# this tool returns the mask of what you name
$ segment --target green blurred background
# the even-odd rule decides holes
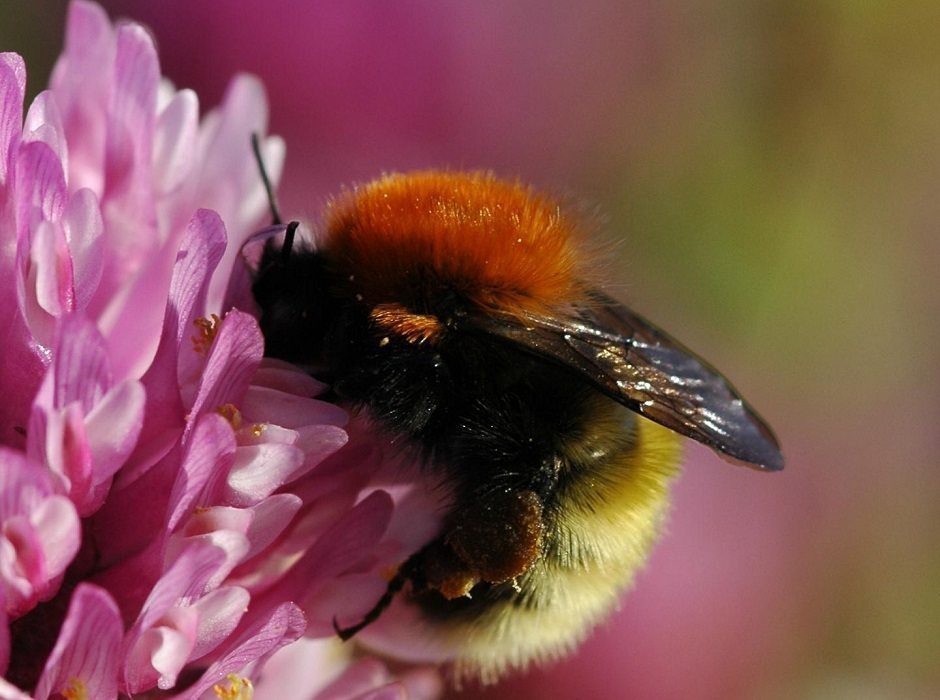
[[[272,130],[288,140],[288,162],[282,188],[285,209],[315,216],[319,201],[338,186],[394,168],[436,165],[493,167],[587,202],[603,214],[603,229],[624,240],[609,276],[624,281],[618,293],[728,373],[779,432],[789,464],[782,475],[759,475],[726,467],[696,446],[678,491],[671,531],[618,618],[602,629],[577,658],[485,691],[488,697],[940,698],[940,692],[940,389],[940,127],[940,4],[933,0],[904,3],[844,0],[640,4],[591,2],[573,9],[550,3],[508,2],[498,8],[404,2],[398,10],[367,1],[334,7],[301,3],[145,2],[104,2],[112,16],[136,16],[154,27],[165,71],[178,85],[196,87],[205,107],[217,102],[233,71],[254,71],[270,86]],[[61,40],[66,3],[46,1],[0,5],[0,47],[26,56],[31,95],[44,83]]]

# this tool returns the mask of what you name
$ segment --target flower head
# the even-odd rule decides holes
[[[329,697],[383,697],[408,690],[420,698],[439,692],[433,676],[395,679],[373,659],[344,668],[335,656],[307,686],[288,688],[264,664],[279,652],[326,657],[310,638],[332,636],[332,614],[362,616],[383,583],[379,572],[402,548],[387,532],[394,508],[390,494],[366,486],[379,464],[364,449],[337,452],[349,439],[345,412],[315,397],[326,387],[291,365],[263,359],[263,340],[254,317],[226,300],[246,298],[244,283],[230,275],[242,244],[263,218],[267,200],[250,151],[250,134],[266,131],[266,101],[257,79],[236,77],[221,107],[200,119],[197,96],[162,81],[152,39],[139,25],[112,25],[99,6],[79,0],[70,4],[65,46],[47,89],[23,112],[26,69],[20,56],[0,53],[0,350],[0,673],[0,697],[314,697],[318,687]],[[277,176],[285,155],[283,142],[270,136],[261,145],[267,167]]]

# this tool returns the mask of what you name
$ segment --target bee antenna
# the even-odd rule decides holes
[[[271,181],[264,163],[260,148],[260,140],[258,132],[251,132],[251,138],[252,150],[255,158],[268,200],[272,218],[272,225],[280,225],[282,221]],[[294,242],[295,234],[299,225],[299,221],[291,221],[287,227],[281,251],[281,264],[286,263],[290,256]]]
[[[287,263],[290,256],[294,241],[296,231],[299,225],[299,221],[291,221],[287,226],[284,241],[281,250],[281,263]]]
[[[359,623],[348,627],[340,627],[336,618],[332,620],[334,630],[342,641],[347,641],[360,631],[373,622],[388,608],[394,597],[404,586],[407,577],[400,571],[389,581],[385,592],[376,604],[365,615]]]
[[[264,163],[260,149],[260,140],[257,132],[252,132],[251,137],[252,150],[258,166],[260,174],[267,196],[272,217],[272,225],[280,225],[282,221],[273,188]]]

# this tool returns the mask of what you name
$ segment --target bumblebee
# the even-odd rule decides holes
[[[267,242],[253,285],[268,356],[324,368],[340,405],[368,415],[390,438],[410,445],[426,468],[446,482],[452,495],[440,534],[401,564],[386,593],[363,621],[337,621],[337,632],[345,639],[373,623],[393,600],[413,613],[429,648],[453,661],[458,675],[492,680],[508,670],[569,651],[611,608],[649,554],[667,509],[669,487],[680,461],[680,435],[701,442],[728,459],[767,471],[783,469],[782,454],[771,430],[718,370],[595,285],[578,224],[552,199],[520,183],[500,180],[489,173],[427,172],[389,175],[343,194],[330,203],[316,247],[294,241],[292,228],[282,244]],[[370,643],[385,644],[380,633]]]

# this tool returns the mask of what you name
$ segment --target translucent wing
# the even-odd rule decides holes
[[[777,440],[768,425],[743,399],[731,383],[707,362],[637,314],[609,297],[597,293],[595,304],[574,309],[570,314],[558,317],[532,314],[518,315],[483,313],[470,314],[458,324],[465,329],[501,338],[539,357],[564,366],[581,375],[602,392],[649,419],[708,446],[728,458],[760,469],[776,471],[783,468],[783,459]]]

